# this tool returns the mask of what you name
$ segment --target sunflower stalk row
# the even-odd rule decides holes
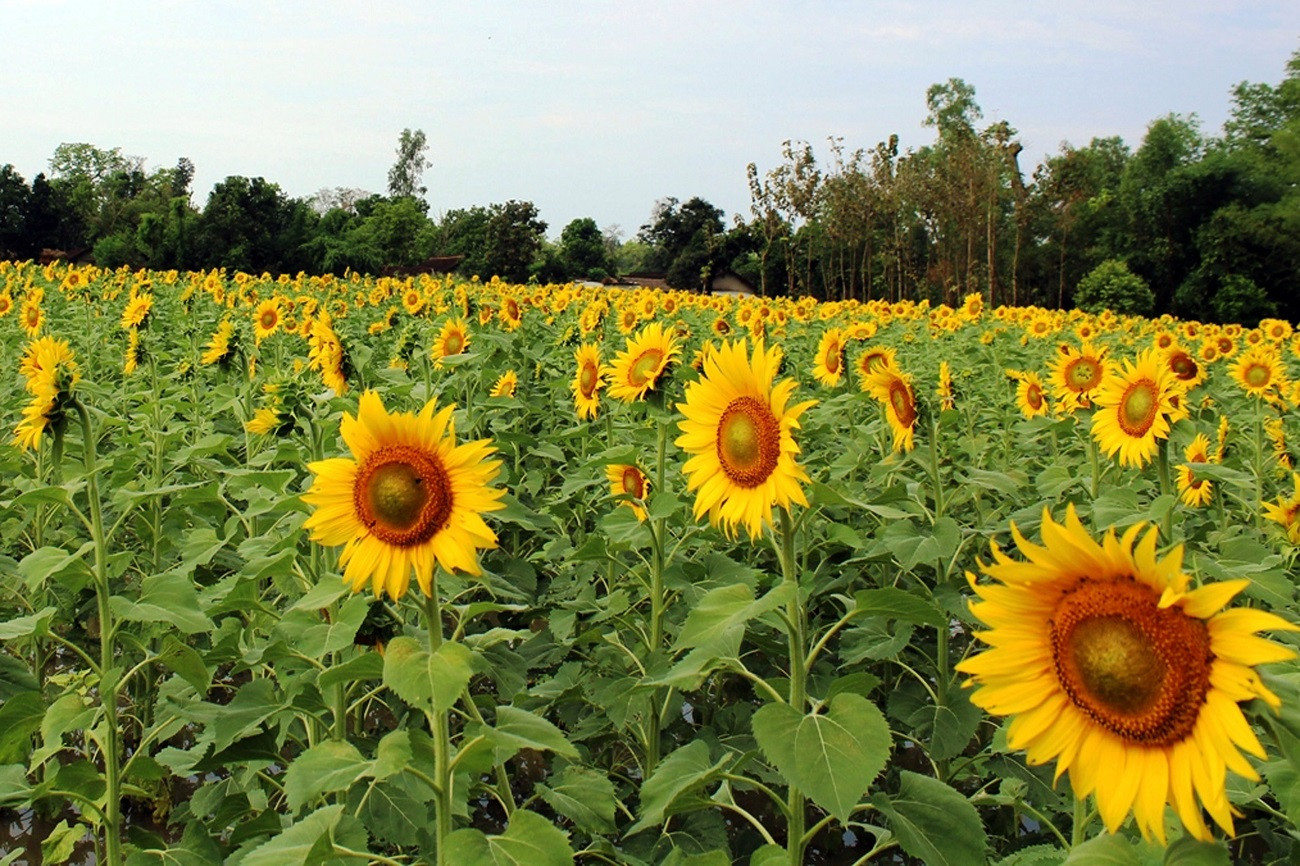
[[[0,263],[0,338],[11,364],[0,397],[8,421],[0,560],[0,811],[30,832],[6,843],[46,862],[407,863],[968,863],[1161,862],[1178,856],[1274,863],[1295,857],[1300,720],[1295,562],[1300,536],[1300,477],[1293,469],[1300,341],[1283,320],[1248,327],[961,303],[834,302],[438,279],[155,272]]]

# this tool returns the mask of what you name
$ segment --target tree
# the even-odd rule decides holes
[[[397,199],[377,202],[367,217],[361,219],[351,231],[353,248],[371,250],[381,265],[409,267],[419,264],[431,255],[434,239],[434,226],[413,198],[405,197]]]
[[[570,276],[578,276],[599,280],[608,275],[611,265],[606,246],[606,239],[593,218],[575,218],[562,230],[560,239],[559,256]]]
[[[711,273],[725,268],[727,262],[721,258],[715,238],[724,231],[723,211],[697,196],[680,205],[676,198],[670,197],[656,202],[651,223],[641,227],[638,238],[652,248],[645,266],[652,270],[665,272],[667,284],[675,288],[700,289],[706,269]]]
[[[1153,312],[1155,299],[1151,290],[1142,278],[1132,273],[1122,260],[1112,259],[1103,262],[1080,281],[1075,294],[1075,301],[1078,308],[1095,315],[1108,309],[1118,314],[1148,316]]]
[[[399,138],[396,161],[388,173],[388,192],[390,197],[395,198],[406,197],[422,199],[428,190],[422,183],[423,172],[432,164],[425,156],[428,149],[425,133],[421,130],[404,129]]]
[[[198,221],[200,259],[206,266],[220,266],[248,272],[294,272],[304,269],[312,260],[308,242],[318,219],[305,202],[288,198],[278,185],[259,177],[231,176],[215,186]]]
[[[503,204],[493,204],[489,209],[489,218],[485,227],[484,250],[486,273],[513,282],[524,282],[528,280],[531,266],[541,249],[547,224],[538,218],[538,210],[532,202],[510,200]]]
[[[25,181],[11,163],[0,167],[0,259],[9,258],[31,258],[36,251],[31,249],[27,233],[27,214],[29,206],[30,190]]]

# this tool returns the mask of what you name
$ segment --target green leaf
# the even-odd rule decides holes
[[[1216,842],[1201,842],[1189,836],[1183,836],[1175,841],[1165,850],[1164,866],[1229,866],[1231,861],[1226,847]]]
[[[754,851],[749,860],[749,866],[783,866],[789,861],[789,854],[786,849],[774,844],[766,844]]]
[[[343,805],[338,804],[325,807],[308,815],[251,851],[241,862],[241,866],[307,866],[318,862],[319,852],[318,843],[330,841],[342,817]]]
[[[76,553],[70,553],[60,548],[50,547],[42,547],[25,556],[18,565],[18,572],[28,590],[34,591],[42,586],[47,580],[69,574],[74,575],[76,579],[70,582],[84,586],[93,580],[92,573],[85,563],[83,556],[92,550],[95,544],[88,540]]]
[[[616,830],[614,820],[617,804],[614,786],[608,776],[593,769],[569,764],[561,773],[551,778],[552,786],[539,783],[535,789],[541,799],[559,814],[573,821],[579,829],[593,836],[612,833]]]
[[[905,770],[900,775],[900,792],[893,798],[878,793],[871,801],[885,816],[889,826],[904,852],[932,866],[964,866],[985,861],[987,839],[982,820],[969,800],[950,786],[936,779]]]
[[[760,599],[755,601],[751,587],[741,582],[710,590],[692,607],[675,643],[675,650],[694,648],[710,648],[725,645],[728,637],[744,630],[749,621],[787,602],[795,588],[786,582],[782,582]]]
[[[717,763],[710,763],[708,744],[702,740],[695,740],[687,745],[674,751],[662,760],[651,776],[642,783],[640,794],[641,817],[628,831],[628,836],[660,824],[666,816],[689,794],[714,780],[731,759],[724,755]]]
[[[13,764],[25,762],[32,749],[31,738],[39,730],[47,708],[38,691],[19,693],[0,704],[0,764]]]
[[[173,635],[168,635],[156,660],[177,674],[194,688],[197,693],[206,694],[211,684],[212,675],[199,652],[182,642]]]
[[[46,864],[60,864],[65,862],[73,855],[76,845],[87,835],[88,829],[85,825],[77,823],[70,826],[66,820],[60,820],[51,830],[49,834],[41,843],[42,862]]]
[[[1060,866],[1066,857],[1068,852],[1064,849],[1048,845],[1037,845],[1020,849],[997,862],[996,866]]]
[[[139,600],[134,602],[121,596],[113,596],[109,600],[112,611],[125,620],[143,622],[161,622],[169,624],[186,634],[197,634],[212,630],[213,622],[202,612],[197,591],[192,580],[181,572],[173,571],[146,577],[142,582]]]
[[[866,616],[878,616],[891,619],[943,628],[948,627],[948,622],[942,611],[931,602],[911,592],[892,587],[885,587],[876,589],[864,590],[854,594],[855,611]]]
[[[43,635],[48,633],[48,626],[57,609],[53,606],[48,606],[33,614],[13,619],[0,623],[0,640],[9,640],[36,635]]]
[[[566,834],[540,815],[522,809],[513,812],[505,834],[489,836],[475,829],[464,829],[453,832],[447,839],[447,862],[463,866],[571,866],[575,859]]]
[[[510,706],[499,706],[496,710],[496,725],[493,731],[493,738],[498,745],[510,747],[516,751],[521,748],[529,748],[554,752],[565,757],[578,758],[578,752],[557,726],[537,714]]]
[[[450,641],[443,642],[436,652],[431,654],[412,638],[399,635],[388,644],[384,657],[383,683],[414,708],[422,709],[431,703],[436,711],[445,711],[454,705],[472,676],[475,659],[473,652],[462,644]]]
[[[322,690],[337,684],[381,680],[383,673],[384,657],[375,651],[368,651],[345,662],[329,667],[318,676],[317,684]]]
[[[826,714],[802,714],[789,705],[772,703],[762,706],[750,719],[754,736],[763,753],[783,776],[816,803],[844,823],[887,761],[892,743],[887,722],[877,707],[859,695],[843,692],[833,699]]]
[[[218,709],[209,725],[214,737],[213,753],[219,753],[236,741],[258,731],[263,722],[282,708],[283,704],[276,697],[274,685],[269,678],[258,678],[241,686],[230,703]]]
[[[321,795],[329,792],[346,790],[370,769],[371,765],[352,744],[344,741],[326,740],[310,748],[296,757],[288,767],[284,780],[284,791],[287,804],[294,813]]]
[[[26,776],[26,766],[19,764],[0,765],[0,804],[15,804],[23,802],[29,794],[31,789]]]
[[[389,843],[404,846],[413,846],[419,844],[422,832],[430,830],[432,814],[428,801],[433,795],[431,790],[405,773],[378,783],[368,789],[360,816],[364,824],[378,838]]]
[[[1064,862],[1064,866],[1140,866],[1141,860],[1131,843],[1123,836],[1104,833],[1073,848]]]
[[[410,732],[404,728],[388,732],[379,742],[373,764],[367,774],[378,780],[385,779],[402,771],[411,765],[413,754]]]

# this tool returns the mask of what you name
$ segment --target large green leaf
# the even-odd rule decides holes
[[[356,831],[348,828],[344,821],[343,805],[338,804],[325,807],[304,817],[280,833],[252,850],[241,862],[241,866],[305,866],[321,862],[323,854],[333,854],[332,841],[338,836],[343,836],[337,840],[354,850],[364,850],[367,844],[364,831],[359,834],[359,847]],[[348,858],[347,862],[364,862],[363,858]]]
[[[413,638],[402,636],[393,639],[388,645],[384,657],[383,682],[411,706],[422,709],[432,703],[436,711],[445,711],[454,705],[473,674],[475,658],[473,652],[462,644],[450,641],[443,642],[436,652],[431,654]]]
[[[542,816],[523,810],[518,810],[512,814],[505,834],[489,836],[475,829],[464,829],[453,832],[447,839],[447,862],[465,866],[571,866],[575,859],[566,834]]]
[[[940,628],[947,627],[947,619],[937,606],[914,593],[892,587],[885,587],[860,591],[854,597],[856,613],[867,616],[880,616],[889,619],[928,625]]]
[[[550,751],[569,758],[578,758],[578,752],[557,726],[537,714],[510,706],[499,706],[496,710],[496,723],[492,736],[498,747],[504,747],[512,754],[522,748]]]
[[[39,730],[47,709],[38,691],[18,693],[0,704],[0,764],[7,764],[25,762],[32,749],[31,737]]]
[[[345,790],[362,777],[372,766],[350,742],[327,740],[313,746],[295,758],[286,771],[284,779],[284,792],[287,805],[294,813],[321,795],[329,792]]]
[[[538,783],[535,790],[542,799],[559,814],[573,821],[578,828],[594,836],[613,833],[615,829],[614,818],[617,806],[615,790],[612,782],[605,774],[592,769],[571,764],[557,775],[548,780],[550,785]]]
[[[48,632],[50,620],[54,617],[57,609],[53,606],[48,606],[33,614],[8,620],[0,623],[0,640],[9,640],[36,635],[43,635]]]
[[[125,620],[143,622],[158,622],[170,624],[185,634],[195,634],[210,631],[214,626],[201,608],[197,591],[192,580],[181,572],[174,571],[147,577],[142,581],[139,601],[133,601],[121,596],[110,597],[110,607],[115,614]]]
[[[694,648],[712,648],[726,646],[734,635],[742,632],[749,621],[787,602],[794,588],[783,581],[757,601],[749,584],[737,583],[710,590],[692,607],[675,642],[675,651]]]
[[[891,746],[888,724],[878,707],[859,695],[841,692],[832,700],[826,714],[803,714],[785,704],[768,704],[760,708],[751,719],[752,730],[760,749],[782,775],[817,804],[844,823],[887,761]]]
[[[715,779],[730,762],[731,758],[725,755],[716,762],[711,762],[707,743],[702,740],[695,740],[669,754],[642,785],[640,793],[640,818],[628,831],[629,835],[660,824],[684,798]]]
[[[1104,833],[1073,848],[1064,862],[1064,866],[1140,866],[1141,859],[1130,841],[1123,836]]]
[[[965,866],[985,861],[987,841],[983,823],[977,811],[967,798],[948,785],[936,779],[905,770],[900,774],[900,792],[893,798],[879,793],[871,801],[886,818],[889,826],[904,852],[923,861],[930,866]]]

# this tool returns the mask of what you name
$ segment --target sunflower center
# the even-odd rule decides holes
[[[635,387],[640,387],[652,382],[658,371],[664,356],[661,350],[657,348],[649,348],[642,352],[631,365],[628,372],[628,382]]]
[[[1120,425],[1127,435],[1140,438],[1146,434],[1155,421],[1158,411],[1158,393],[1155,383],[1148,379],[1140,379],[1128,386],[1120,400],[1118,416]]]
[[[717,455],[724,472],[733,482],[742,487],[751,488],[763,483],[776,468],[780,452],[780,427],[768,406],[751,396],[742,396],[732,400],[720,418],[717,435]]]
[[[1026,401],[1032,409],[1037,410],[1041,408],[1043,404],[1043,395],[1040,387],[1036,384],[1030,384],[1026,391]]]
[[[379,539],[389,544],[402,547],[417,545],[430,539],[446,526],[452,511],[453,497],[449,479],[444,466],[436,455],[405,445],[392,445],[379,448],[369,456],[359,469],[353,492],[354,507],[361,522]]]
[[[1076,358],[1067,368],[1065,378],[1069,386],[1076,391],[1087,391],[1096,387],[1100,380],[1100,368],[1097,363],[1087,358]]]
[[[622,487],[624,492],[638,499],[645,499],[644,478],[638,469],[630,466],[624,469],[622,476]]]
[[[277,314],[273,311],[267,311],[262,314],[261,323],[263,329],[270,329],[276,325],[278,318]]]
[[[598,380],[598,373],[595,366],[585,362],[580,371],[579,378],[579,386],[581,395],[585,398],[591,398],[595,391]]]
[[[1179,742],[1192,733],[1209,689],[1212,656],[1208,632],[1203,621],[1187,616],[1179,607],[1158,608],[1159,597],[1151,588],[1128,579],[1100,580],[1085,578],[1062,598],[1049,625],[1056,672],[1062,687],[1072,702],[1095,722],[1125,740],[1162,747]]]
[[[902,427],[910,427],[916,419],[916,410],[909,388],[902,380],[894,379],[889,386],[889,399]]]
[[[827,348],[825,362],[825,367],[829,373],[834,374],[838,372],[840,367],[840,348],[838,342],[831,342]]]
[[[1256,388],[1262,388],[1268,385],[1271,377],[1271,373],[1269,367],[1265,365],[1256,363],[1246,367],[1243,377],[1249,386]]]
[[[1169,367],[1176,377],[1183,381],[1188,381],[1194,379],[1199,372],[1199,368],[1196,362],[1190,355],[1181,352],[1171,357],[1169,363]]]
[[[456,355],[461,353],[464,345],[464,341],[462,335],[458,332],[454,331],[447,336],[444,345],[444,355]]]

